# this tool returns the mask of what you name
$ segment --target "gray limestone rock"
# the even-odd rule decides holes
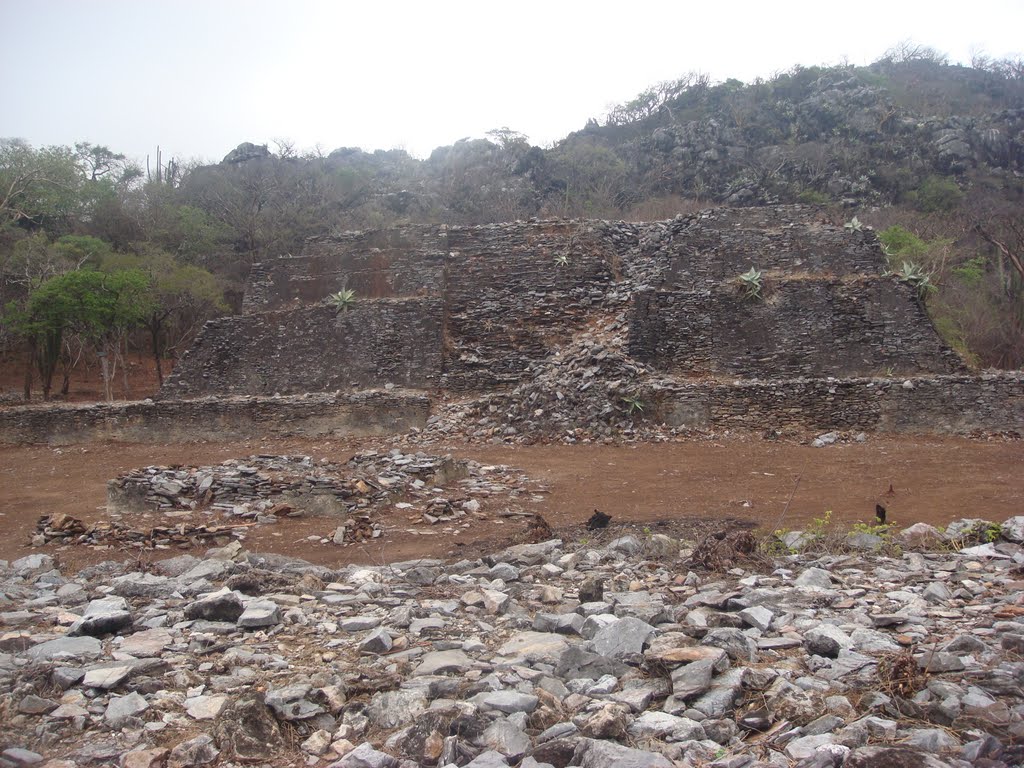
[[[29,658],[35,661],[82,660],[98,657],[102,654],[102,643],[94,637],[83,636],[81,637],[63,637],[43,642],[29,648],[27,652]]]
[[[516,759],[529,750],[531,746],[531,740],[523,730],[506,719],[499,719],[490,724],[480,738],[478,743],[509,758]]]
[[[821,624],[807,631],[804,635],[804,644],[808,651],[813,654],[830,658],[837,658],[841,649],[850,649],[853,645],[851,637],[834,625],[828,624]]]
[[[400,689],[395,691],[381,692],[374,694],[366,711],[367,716],[376,727],[384,729],[391,729],[410,724],[427,708],[427,698],[423,689]]]
[[[245,610],[241,596],[236,592],[225,588],[219,591],[209,594],[191,603],[186,607],[184,612],[187,619],[202,619],[210,621],[236,622]]]
[[[662,755],[624,746],[608,741],[583,738],[579,740],[571,764],[583,768],[673,768],[673,763]]]
[[[193,768],[194,766],[207,765],[215,762],[219,755],[219,751],[216,747],[213,739],[209,735],[203,734],[192,739],[180,743],[171,750],[167,768]]]
[[[67,635],[72,636],[86,635],[98,637],[109,634],[115,634],[132,625],[132,616],[123,597],[114,596],[91,601],[86,608],[81,619],[75,622],[68,630]]]
[[[253,600],[245,604],[243,611],[236,621],[238,627],[250,629],[260,628],[278,625],[281,620],[280,610],[277,604],[268,600]]]
[[[115,696],[111,698],[104,713],[104,719],[113,726],[117,727],[128,718],[138,716],[150,708],[149,703],[136,691],[123,696]]]
[[[597,654],[613,658],[621,658],[628,654],[640,654],[651,638],[657,631],[652,625],[631,616],[618,620],[598,631],[591,641],[591,648]]]

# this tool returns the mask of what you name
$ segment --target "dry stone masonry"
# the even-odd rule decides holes
[[[886,272],[886,259],[873,232],[829,224],[819,210],[805,206],[715,209],[654,223],[550,220],[467,227],[417,226],[309,239],[303,252],[254,265],[242,315],[210,321],[164,385],[156,402],[65,408],[16,408],[0,410],[0,442],[64,442],[85,439],[161,440],[253,435],[256,430],[305,435],[411,432],[420,443],[453,436],[513,441],[670,437],[695,430],[876,430],[962,433],[1018,433],[1024,421],[1024,372],[971,373],[937,335],[915,289]],[[761,296],[748,296],[739,277],[752,268],[761,270]],[[354,290],[351,306],[331,306],[331,294]]]
[[[243,315],[210,322],[163,389],[163,398],[350,390],[387,384],[477,398],[468,408],[445,407],[430,426],[448,432],[458,428],[450,419],[476,414],[507,439],[550,438],[578,428],[596,436],[653,424],[690,429],[841,428],[968,432],[1014,430],[1024,419],[1024,389],[1019,373],[974,377],[937,335],[914,288],[886,274],[886,260],[872,231],[829,225],[816,209],[798,206],[713,210],[664,222],[534,221],[471,227],[423,226],[311,239],[302,255],[288,255],[254,267]],[[762,272],[761,296],[748,297],[738,276],[754,267]],[[355,290],[352,309],[335,310],[327,302],[331,292]]]
[[[429,418],[430,401],[423,393],[393,389],[338,393],[317,393],[277,397],[205,397],[196,399],[29,406],[0,409],[0,443],[47,443],[59,445],[114,439],[143,443],[234,439],[270,434],[278,436],[295,435],[308,437],[348,435],[362,436],[399,433],[424,426]]]

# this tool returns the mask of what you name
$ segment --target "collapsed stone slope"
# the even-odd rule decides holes
[[[695,568],[688,545],[661,535],[622,534],[602,544],[570,545],[560,540],[514,545],[476,561],[424,560],[334,570],[287,558],[246,552],[236,543],[209,552],[206,560],[184,554],[138,571],[138,561],[104,563],[75,574],[61,572],[49,556],[35,553],[2,567],[0,663],[3,761],[11,765],[46,763],[51,768],[104,764],[183,767],[249,764],[406,768],[417,766],[673,766],[847,768],[869,765],[921,766],[1018,765],[1024,725],[1024,609],[1020,595],[1024,517],[1000,526],[974,520],[956,522],[942,532],[920,524],[898,535],[904,554],[880,554],[870,536],[850,537],[856,554],[787,554],[770,563],[737,555],[718,573]]]

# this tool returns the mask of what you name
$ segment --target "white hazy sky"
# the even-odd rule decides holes
[[[140,159],[160,144],[166,157],[218,159],[243,140],[264,143],[287,137],[299,148],[355,146],[371,149],[401,147],[422,158],[436,147],[504,125],[522,131],[537,145],[553,142],[653,83],[699,69],[718,81],[733,77],[746,81],[800,64],[869,63],[901,40],[912,39],[966,62],[977,49],[995,57],[1020,52],[1024,44],[1024,0],[803,2],[791,1],[688,2],[525,0],[450,2],[271,0],[0,0],[0,69],[5,75],[0,110],[0,137],[23,137],[35,145],[92,141]]]

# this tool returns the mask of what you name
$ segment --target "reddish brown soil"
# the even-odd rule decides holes
[[[452,447],[451,452],[468,459],[519,466],[546,488],[542,502],[525,506],[542,514],[556,531],[580,525],[596,507],[613,516],[613,524],[630,522],[656,527],[659,521],[747,519],[769,528],[798,527],[829,509],[837,521],[872,521],[876,502],[887,506],[890,521],[904,526],[922,520],[939,525],[966,516],[1001,520],[1024,511],[1024,444],[1020,441],[873,437],[863,444],[839,444],[820,449],[794,443],[741,439],[664,444],[614,446]],[[386,447],[387,441],[290,440],[148,446],[110,443],[58,448],[0,446],[0,518],[4,535],[0,543],[0,559],[10,559],[29,553],[28,540],[39,516],[60,511],[91,521],[104,517],[105,481],[130,468],[154,464],[208,464],[256,453],[299,453],[342,461],[360,447]],[[456,537],[393,532],[369,545],[344,547],[306,542],[310,534],[329,535],[336,524],[324,518],[298,519],[252,528],[246,548],[290,554],[327,565],[403,560],[418,556],[446,556],[479,551],[482,546],[503,546],[523,540],[524,522],[495,518]],[[50,544],[45,550],[72,564],[124,557],[126,553]],[[408,525],[397,512],[386,524]],[[174,550],[155,553],[155,557],[179,554]],[[793,504],[782,515],[791,494]]]
[[[130,352],[127,357],[128,371],[128,391],[125,395],[124,378],[120,369],[116,371],[112,383],[112,395],[115,400],[142,399],[152,396],[159,388],[155,364],[151,354],[147,352]],[[93,361],[87,366],[83,360],[72,370],[68,395],[64,396],[58,394],[61,388],[62,374],[58,370],[53,380],[52,400],[67,402],[85,402],[103,400],[105,396],[101,374],[97,363]],[[15,395],[20,398],[23,392],[25,371],[25,364],[23,355],[13,354],[0,358],[0,395]],[[43,397],[38,375],[33,375],[32,402],[41,401]],[[161,365],[165,377],[172,371],[174,360],[164,360]]]

